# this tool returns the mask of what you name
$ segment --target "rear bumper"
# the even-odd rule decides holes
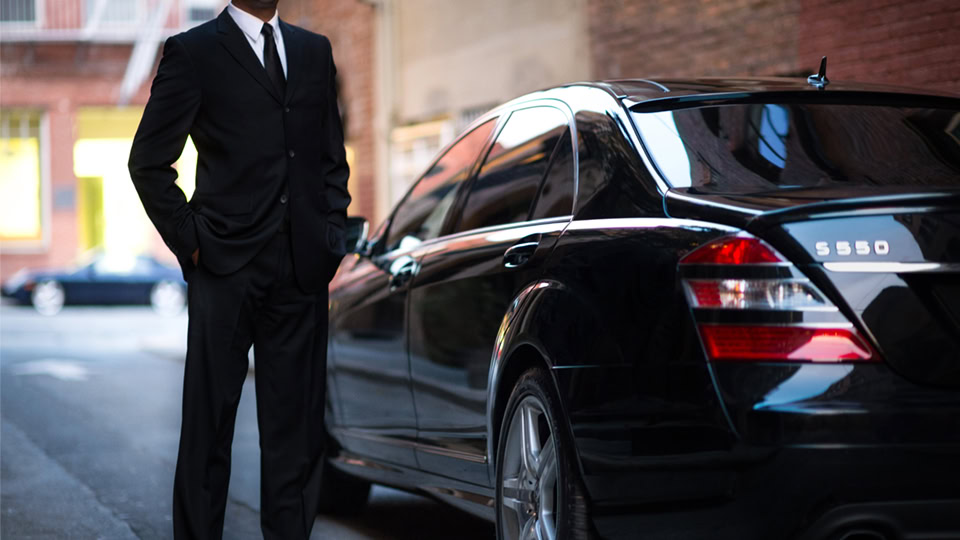
[[[960,538],[960,446],[944,447],[855,447],[783,448],[754,463],[728,467],[650,471],[644,463],[623,463],[618,473],[612,470],[585,477],[589,492],[595,499],[592,509],[593,521],[602,539],[648,538],[653,539],[700,538],[745,540],[752,539],[841,539],[854,532],[875,535],[855,538],[918,539]]]
[[[863,530],[862,539],[960,538],[960,393],[927,389],[903,380],[881,364],[804,369],[799,366],[745,364],[707,367],[706,363],[687,362],[655,371],[629,367],[557,370],[559,387],[567,412],[596,528],[603,538],[820,539],[842,539],[851,531]]]

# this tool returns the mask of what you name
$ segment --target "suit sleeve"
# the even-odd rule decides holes
[[[201,102],[201,92],[188,51],[177,37],[173,36],[166,41],[157,74],[152,84],[150,96],[133,142],[128,164],[130,175],[147,214],[170,249],[181,260],[187,259],[199,247],[194,216],[183,192],[175,183],[178,175],[173,165],[179,158]]]
[[[329,64],[330,68],[327,106],[324,139],[324,154],[322,162],[322,177],[325,183],[325,191],[329,207],[328,222],[335,225],[339,226],[342,232],[346,225],[347,209],[351,200],[347,187],[349,175],[349,168],[346,158],[343,129],[338,104],[338,98],[336,84],[336,69],[333,58],[332,51],[328,44],[330,55]]]

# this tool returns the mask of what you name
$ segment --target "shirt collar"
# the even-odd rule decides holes
[[[255,16],[242,10],[234,5],[231,0],[227,7],[228,12],[246,36],[252,41],[259,39],[264,22]],[[276,11],[268,23],[275,29],[275,34],[278,29],[278,15]]]

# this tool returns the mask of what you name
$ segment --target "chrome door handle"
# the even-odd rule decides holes
[[[503,257],[503,266],[507,268],[515,268],[526,264],[534,254],[539,245],[539,240],[537,241],[529,241],[516,244],[506,250]]]
[[[415,260],[411,259],[405,262],[404,262],[395,270],[391,272],[391,276],[389,282],[390,289],[394,290],[407,284],[417,273],[417,265]]]

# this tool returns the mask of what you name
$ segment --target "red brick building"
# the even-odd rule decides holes
[[[211,17],[216,0],[132,0],[4,0],[0,14],[0,176],[0,213],[12,217],[0,220],[0,277],[5,278],[22,267],[66,265],[87,249],[104,245],[108,238],[123,245],[125,231],[144,232],[138,242],[145,251],[159,251],[161,243],[143,222],[142,209],[133,211],[135,223],[130,223],[130,177],[122,178],[127,156],[116,153],[126,144],[127,150],[148,95],[150,72],[155,63],[157,46],[165,37]]]
[[[827,54],[829,78],[928,87],[960,93],[960,3],[949,0],[678,0],[663,2],[653,0],[587,0],[593,74],[595,78],[722,76],[798,76],[815,72],[821,57]]]
[[[161,44],[166,37],[217,16],[226,0],[3,0],[0,16],[0,227],[0,279],[5,279],[22,267],[65,266],[92,247],[124,252],[151,252],[172,262],[172,257],[147,220],[126,172],[126,159],[156,68]],[[342,79],[341,105],[348,123],[348,155],[354,167],[350,185],[355,201],[350,213],[373,214],[373,135],[369,125],[372,105],[371,76],[372,7],[353,0],[287,0],[281,3],[281,16],[288,21],[328,34],[333,40]],[[195,152],[190,144],[178,165],[184,191],[192,193]]]

